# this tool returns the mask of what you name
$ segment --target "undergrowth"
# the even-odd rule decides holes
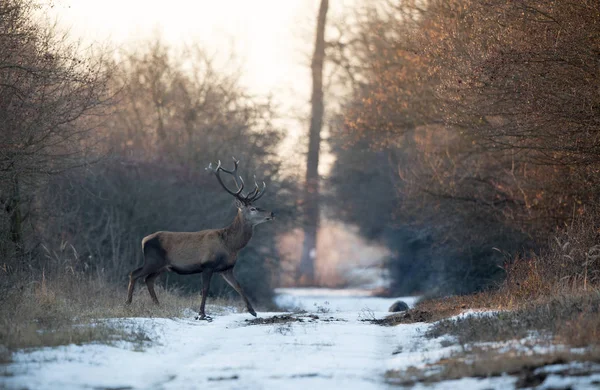
[[[590,294],[580,295],[555,296],[545,301],[524,304],[514,310],[499,311],[477,315],[471,315],[453,319],[446,319],[436,322],[426,334],[430,337],[438,337],[448,334],[456,337],[457,342],[463,345],[470,343],[500,341],[525,338],[534,332],[538,336],[548,335],[553,338],[555,342],[576,347],[600,346],[600,292],[596,291]]]
[[[587,362],[588,366],[579,375],[589,375],[600,370],[600,318],[600,232],[593,219],[584,216],[576,220],[549,243],[546,250],[509,259],[505,265],[506,279],[497,289],[475,294],[423,300],[407,312],[392,315],[381,321],[384,326],[413,322],[433,322],[425,335],[431,338],[443,337],[445,345],[459,344],[460,348],[451,355],[425,367],[388,371],[387,378],[390,383],[404,386],[467,377],[488,377],[508,374],[518,377],[515,386],[531,387],[539,385],[546,378],[542,368],[547,365],[574,362]],[[474,315],[453,316],[469,310],[486,312]],[[534,350],[545,343],[546,352],[541,353]],[[529,341],[532,345],[529,350],[526,345]]]
[[[147,338],[140,329],[135,330],[122,328],[116,323],[104,323],[98,320],[114,318],[143,317],[150,318],[166,318],[181,317],[186,309],[196,310],[201,298],[197,295],[185,295],[175,289],[166,290],[156,285],[156,289],[160,302],[159,306],[153,304],[143,283],[138,284],[132,305],[125,305],[126,286],[116,286],[98,277],[92,277],[72,272],[55,273],[42,273],[37,277],[2,273],[0,283],[0,360],[9,361],[11,353],[17,349],[97,342],[110,343],[121,340],[137,343]],[[219,306],[240,306],[240,302],[208,297],[209,311],[219,310]]]
[[[507,260],[504,266],[506,277],[502,284],[495,289],[474,294],[421,300],[414,308],[400,315],[391,316],[392,320],[398,323],[415,322],[434,322],[462,312],[469,309],[476,310],[516,310],[527,311],[539,306],[547,305],[560,306],[559,302],[574,300],[581,304],[587,300],[595,301],[600,287],[600,226],[596,226],[595,218],[585,215],[575,219],[572,223],[550,240],[545,250],[539,252],[516,256]]]

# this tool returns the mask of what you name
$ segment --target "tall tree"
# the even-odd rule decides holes
[[[325,26],[329,0],[321,0],[318,16],[314,52],[311,65],[312,75],[311,119],[309,133],[309,145],[307,157],[307,165],[304,195],[304,208],[305,216],[303,249],[300,265],[300,270],[301,281],[305,284],[312,284],[314,280],[314,262],[316,255],[317,234],[319,222],[319,178],[318,169],[322,123],[324,114],[323,89],[323,69],[325,57]]]

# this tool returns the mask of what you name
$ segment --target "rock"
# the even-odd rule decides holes
[[[405,311],[409,309],[409,306],[403,301],[399,300],[392,304],[389,309],[389,312],[398,312]]]

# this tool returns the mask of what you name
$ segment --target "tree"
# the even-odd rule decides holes
[[[328,9],[328,0],[321,0],[318,15],[314,52],[311,66],[312,76],[311,117],[309,132],[309,142],[305,185],[304,190],[304,212],[305,216],[304,227],[304,239],[299,269],[302,283],[309,284],[314,283],[314,265],[316,253],[317,237],[319,222],[319,175],[318,171],[321,134],[324,113],[323,90],[323,69],[325,58],[325,35],[326,17]]]
[[[26,221],[33,213],[33,195],[39,184],[48,177],[87,163],[97,141],[93,136],[94,130],[109,105],[108,87],[109,69],[99,57],[83,58],[76,45],[69,44],[66,37],[51,26],[38,22],[34,14],[37,5],[33,1],[19,0],[9,0],[0,3],[0,199],[3,211],[1,223],[3,232],[8,232],[8,240],[1,240],[1,251],[5,258],[11,258],[14,253],[18,259],[27,253],[24,230],[27,226]]]
[[[359,29],[358,42],[371,41],[370,45],[358,45],[364,82],[355,86],[354,93],[345,109],[345,128],[354,139],[369,138],[372,147],[386,148],[405,162],[396,167],[400,181],[398,188],[399,216],[416,229],[432,233],[435,250],[445,261],[435,267],[455,276],[456,286],[479,290],[493,281],[502,258],[498,249],[510,253],[543,247],[548,234],[577,214],[597,208],[598,141],[598,47],[599,3],[594,1],[573,2],[528,0],[520,2],[438,0],[422,4],[408,0],[392,1],[370,13]]]

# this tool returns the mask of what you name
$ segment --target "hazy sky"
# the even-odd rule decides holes
[[[51,14],[59,19],[61,25],[70,28],[73,35],[89,41],[105,42],[109,40],[116,45],[125,45],[151,36],[158,30],[169,44],[175,44],[198,40],[211,52],[218,51],[226,54],[233,50],[242,65],[242,82],[258,94],[272,94],[285,100],[300,97],[307,101],[310,87],[310,74],[306,64],[312,43],[311,34],[314,28],[318,0],[174,0],[160,1],[138,0],[56,0]]]

